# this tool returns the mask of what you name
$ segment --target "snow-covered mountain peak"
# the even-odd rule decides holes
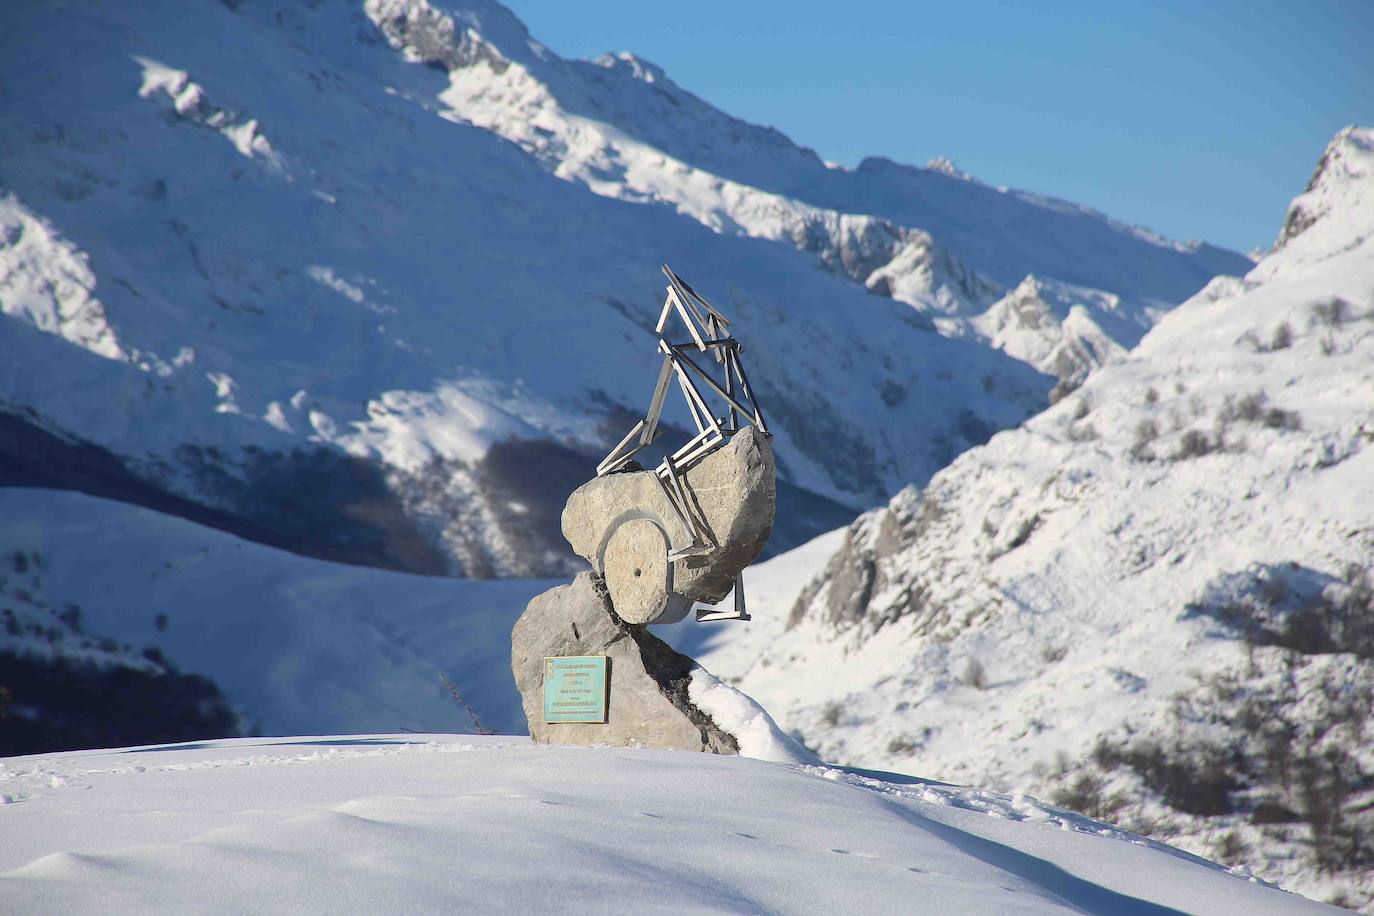
[[[605,54],[589,62],[563,60],[548,52],[531,62],[504,52],[501,40],[491,39],[502,59],[524,64],[510,69],[467,53],[452,70],[451,85],[442,97],[450,117],[483,127],[514,141],[558,175],[605,196],[671,208],[717,231],[797,244],[826,231],[816,226],[862,216],[883,220],[900,232],[924,231],[968,270],[1003,289],[1031,271],[1111,292],[1152,307],[1168,307],[1191,294],[1217,272],[1249,269],[1242,256],[1205,246],[1177,243],[1074,204],[1026,192],[990,189],[941,157],[919,169],[881,157],[866,157],[855,170],[836,169],[777,130],[735,119],[673,83],[662,69],[629,53]],[[900,276],[870,283],[870,274],[849,274],[851,280],[880,292],[901,288]],[[810,250],[836,250],[842,242],[834,237]],[[822,257],[821,263],[830,268],[839,259]],[[903,265],[894,262],[887,274],[900,272]],[[489,40],[472,30],[472,42]]]
[[[952,160],[946,157],[933,157],[927,161],[925,168],[929,171],[934,172],[965,181],[978,182],[972,175],[958,168]]]
[[[592,63],[605,69],[625,73],[631,78],[645,83],[666,85],[675,89],[676,85],[667,76],[663,68],[629,52],[606,52],[593,59]]]
[[[1367,234],[1374,229],[1374,129],[1351,125],[1341,130],[1327,146],[1305,190],[1291,203],[1275,248],[1301,248],[1293,257],[1313,259],[1335,251],[1355,237]],[[1295,245],[1295,239],[1306,236],[1302,246]]]
[[[1131,346],[1137,343],[1158,316],[1158,311],[1123,303],[1117,295],[1029,274],[1019,285],[970,322],[976,331],[1000,349],[1061,379],[1061,391],[1077,386],[1095,369],[1119,358]]]
[[[500,4],[486,0],[471,0],[455,7],[435,5],[425,0],[363,0],[364,12],[394,46],[410,61],[450,69],[485,63],[500,71],[510,62],[529,64],[551,57],[550,52],[531,38],[526,27],[510,10]]]

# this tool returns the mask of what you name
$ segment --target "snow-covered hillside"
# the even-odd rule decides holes
[[[1306,192],[1295,201],[1277,247],[1243,278],[1220,278],[1170,314],[1127,356],[1095,373],[1080,390],[1025,425],[963,455],[922,488],[909,488],[849,528],[763,566],[754,578],[777,588],[750,590],[757,622],[719,636],[703,662],[753,695],[828,760],[938,775],[943,779],[1035,793],[1222,860],[1243,861],[1292,889],[1368,907],[1374,891],[1374,359],[1374,130],[1351,128],[1334,138]]]
[[[521,734],[526,726],[510,668],[509,632],[530,597],[556,583],[524,580],[474,581],[420,576],[316,560],[269,548],[143,508],[68,492],[0,487],[0,686],[10,690],[8,719],[0,719],[0,746],[84,746],[149,734],[208,737],[251,732],[443,730],[474,730],[474,724],[439,678],[444,675],[474,710],[483,727]],[[143,686],[190,706],[221,692],[243,722],[221,714],[188,721],[173,708],[137,712]],[[25,722],[45,727],[64,722],[67,728],[39,745]],[[189,676],[209,678],[210,685],[175,680]],[[45,677],[49,659],[59,668]]]
[[[656,364],[649,327],[662,296],[658,264],[668,261],[733,316],[771,425],[783,479],[779,548],[826,530],[1040,408],[1053,382],[1022,361],[1061,373],[1059,324],[1093,338],[1112,309],[1138,335],[1154,313],[1242,260],[1218,249],[1174,245],[1068,204],[984,187],[945,172],[870,162],[852,173],[833,171],[774,131],[739,123],[675,87],[653,67],[623,55],[591,63],[561,62],[537,45],[505,9],[477,1],[445,13],[420,1],[195,3],[4,4],[0,21],[0,483],[75,488],[156,508],[311,556],[424,572],[487,576],[549,575],[573,568],[556,523],[563,499],[645,401]],[[984,333],[970,318],[1031,272],[1055,293],[1027,331],[1011,319]],[[494,92],[519,77],[531,93],[529,131],[549,131],[548,150],[511,133],[524,116],[496,105]],[[613,134],[634,154],[633,168],[608,165],[601,181],[594,160]],[[625,173],[652,184],[656,207]],[[475,94],[491,102],[491,119],[479,118]]]
[[[390,734],[325,738],[244,739],[40,757],[0,758],[0,894],[11,912],[407,911],[684,913],[695,912],[1024,914],[1317,913],[1333,911],[1167,847],[1034,801],[893,776],[668,751],[534,747],[525,739]]]
[[[1200,243],[1178,244],[1067,202],[981,184],[942,159],[921,170],[871,158],[852,171],[834,167],[776,131],[735,120],[675,84],[662,69],[625,51],[589,61],[567,61],[536,42],[508,10],[484,0],[462,4],[449,14],[423,0],[366,0],[368,13],[408,57],[449,71],[451,85],[441,96],[447,116],[486,128],[517,143],[558,175],[603,196],[672,208],[714,230],[782,242],[812,254],[830,270],[931,316],[944,334],[977,335],[1032,365],[1076,384],[1090,367],[1043,356],[1024,344],[991,334],[974,317],[1032,273],[1073,291],[1084,312],[1072,323],[1047,315],[1024,337],[1052,337],[1067,350],[1104,335],[1123,347],[1133,346],[1163,310],[1192,294],[1214,275],[1249,269],[1244,257]],[[1111,298],[1115,314],[1100,324],[1093,321],[1092,302]]]

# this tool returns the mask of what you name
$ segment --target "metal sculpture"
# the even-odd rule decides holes
[[[662,364],[646,413],[596,468],[598,478],[624,470],[638,452],[654,443],[661,434],[660,420],[670,385],[675,379],[698,432],[684,444],[664,457],[653,473],[683,527],[690,531],[691,543],[667,552],[667,562],[708,553],[719,546],[710,542],[709,529],[697,515],[685,481],[685,472],[721,447],[746,424],[767,438],[771,437],[745,371],[742,358],[743,346],[729,331],[731,321],[665,264],[661,268],[668,281],[665,301],[655,329]],[[708,605],[697,607],[697,621],[750,620],[746,609],[742,574],[735,576],[733,612]],[[667,333],[675,318],[691,339],[673,342]],[[720,378],[703,367],[693,355],[694,351],[712,360]]]

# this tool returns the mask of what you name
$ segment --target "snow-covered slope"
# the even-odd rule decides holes
[[[1374,892],[1374,314],[1374,130],[1348,129],[1333,139],[1307,192],[1295,201],[1279,245],[1244,278],[1220,278],[1164,318],[1128,356],[1094,373],[1081,389],[1038,417],[962,456],[922,488],[913,487],[856,521],[838,544],[828,538],[773,561],[755,578],[788,584],[772,599],[750,592],[764,613],[796,594],[786,621],[747,624],[703,661],[754,696],[828,759],[1036,793],[1224,860],[1243,861],[1293,889],[1367,906]]]
[[[852,171],[831,166],[778,132],[734,119],[676,85],[660,68],[629,53],[606,54],[591,61],[565,61],[534,40],[509,12],[493,2],[460,3],[449,13],[421,0],[367,0],[367,12],[409,57],[449,71],[451,85],[442,95],[446,115],[490,130],[517,143],[558,175],[605,196],[671,208],[719,232],[779,241],[813,254],[827,268],[934,317],[945,334],[983,333],[982,325],[967,321],[1030,274],[1086,288],[1088,297],[1108,297],[1125,320],[1087,331],[1132,347],[1161,311],[1194,293],[1214,275],[1249,269],[1243,256],[1204,245],[1175,243],[1070,203],[1001,188],[989,188],[940,160],[920,170],[873,158]],[[1007,351],[1047,372],[1057,361],[1038,362],[1022,347]],[[1065,347],[1079,342],[1083,329],[1063,329]]]
[[[777,132],[730,119],[629,54],[565,62],[533,41],[512,14],[496,4],[384,0],[318,5],[272,0],[241,4],[198,1],[117,5],[6,4],[0,14],[0,482],[75,488],[151,506],[301,553],[414,571],[479,576],[546,575],[573,568],[556,526],[562,500],[642,403],[655,366],[647,328],[662,293],[656,266],[667,259],[737,319],[782,458],[784,515],[774,546],[793,545],[944,466],[954,455],[1039,408],[1052,381],[1028,366],[1072,382],[1218,271],[1239,269],[1242,257],[1205,246],[1176,245],[1070,204],[979,184],[943,165],[920,170],[871,160],[852,172],[830,168]],[[1029,274],[1054,295],[1031,331],[992,304]]]
[[[522,739],[393,734],[326,738],[245,739],[0,760],[0,893],[11,911],[110,912],[402,911],[683,913],[700,912],[1025,914],[1035,913],[1322,913],[1329,908],[1228,873],[1208,862],[1038,802],[892,776],[665,751],[534,747]]]
[[[59,685],[15,683],[21,659],[54,659],[96,671],[143,671],[154,676],[179,669],[211,679],[243,719],[242,725],[220,719],[190,723],[159,723],[157,713],[76,736],[85,747],[93,740],[125,740],[163,726],[191,734],[224,735],[244,727],[271,734],[317,731],[470,730],[476,727],[439,678],[444,675],[475,711],[483,727],[520,734],[526,725],[510,669],[509,631],[530,597],[557,583],[525,580],[479,581],[426,577],[304,558],[139,507],[68,492],[0,487],[0,687],[10,688],[10,717],[59,719],[80,712],[117,711],[139,702],[125,682],[104,695],[74,696]],[[0,737],[13,720],[0,720]]]
[[[977,342],[944,340],[920,314],[816,267],[812,255],[762,239],[721,234],[676,211],[612,199],[556,177],[523,150],[483,129],[453,122],[443,97],[452,81],[387,45],[376,5],[220,2],[112,4],[5,3],[0,18],[0,482],[72,487],[154,506],[304,554],[425,572],[491,576],[555,574],[573,568],[556,520],[564,498],[645,404],[656,368],[651,325],[663,298],[659,264],[667,260],[732,316],[777,442],[787,507],[776,541],[796,543],[943,466],[954,455],[1039,408],[1052,381]]]

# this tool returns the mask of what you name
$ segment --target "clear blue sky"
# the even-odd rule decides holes
[[[696,0],[688,5],[622,0],[505,0],[539,40],[564,57],[590,57],[608,50],[628,50],[661,65],[677,83],[737,117],[778,128],[824,157],[851,166],[870,154],[916,164],[943,155],[983,181],[1057,195],[1180,239],[1201,238],[1244,251],[1273,242],[1289,199],[1301,190],[1329,136],[1348,123],[1374,125],[1374,0],[1293,0],[1289,2],[1045,3],[956,0],[934,4],[851,0],[841,3]]]

